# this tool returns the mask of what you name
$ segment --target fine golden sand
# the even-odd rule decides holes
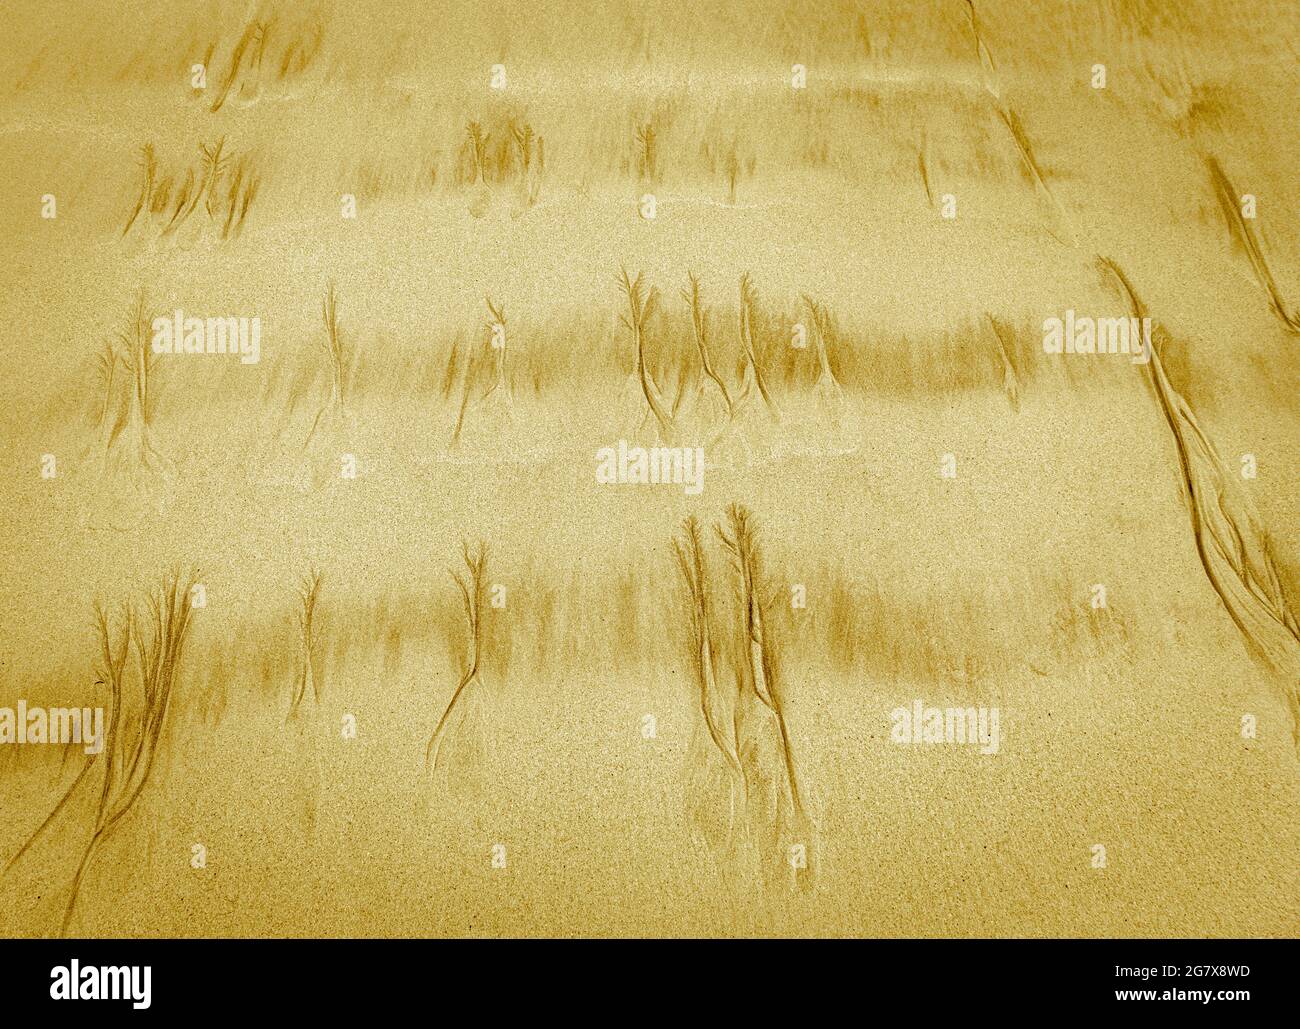
[[[286,2],[10,4],[0,45],[0,384],[6,559],[0,566],[0,933],[11,936],[452,935],[1287,936],[1300,925],[1300,497],[1295,488],[1300,426],[1300,260],[1297,7],[1281,0],[1022,2]],[[1132,326],[1135,353],[1074,353],[1079,323]],[[51,710],[101,711],[102,744],[49,740]],[[1052,318],[1071,345],[1052,352]]]

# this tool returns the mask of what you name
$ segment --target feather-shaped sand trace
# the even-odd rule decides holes
[[[789,846],[810,850],[814,829],[801,789],[778,676],[778,650],[769,614],[778,594],[765,579],[752,513],[742,505],[730,505],[724,523],[715,526],[717,538],[731,558],[734,575],[731,607],[736,617],[737,648],[734,675],[719,675],[713,628],[709,568],[697,520],[688,517],[673,549],[689,601],[691,662],[707,755],[698,790],[716,785],[724,775],[728,794],[725,822],[703,810],[696,815],[717,851],[728,852],[737,844],[748,843],[758,848],[761,867],[773,868],[787,864]],[[789,864],[799,886],[809,883],[810,861]]]
[[[166,575],[161,583],[138,601],[123,604],[115,620],[100,602],[95,605],[95,623],[100,649],[96,683],[107,685],[110,694],[107,727],[100,752],[89,755],[84,766],[52,810],[5,866],[7,873],[69,806],[76,794],[95,781],[91,771],[102,771],[89,839],[82,849],[72,880],[61,926],[65,936],[71,924],[84,878],[94,859],[132,811],[148,783],[161,744],[189,630],[192,610],[190,593],[195,580],[176,571]]]
[[[1149,365],[1152,385],[1175,441],[1198,555],[1209,579],[1254,656],[1279,677],[1291,712],[1295,742],[1300,746],[1300,629],[1285,600],[1263,524],[1251,498],[1237,484],[1185,398],[1172,386],[1165,372],[1157,343],[1167,337],[1162,327],[1156,326]],[[1110,259],[1099,258],[1100,268],[1117,280],[1135,318],[1144,319],[1149,314],[1122,269]]]

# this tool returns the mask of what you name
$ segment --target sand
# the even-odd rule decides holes
[[[13,8],[0,49],[0,388],[7,560],[0,567],[0,932],[20,936],[1293,936],[1300,919],[1296,693],[1300,685],[1297,311],[1296,9],[1285,3],[975,3],[928,3],[279,4]],[[1150,316],[1156,356],[1045,352],[1045,320]],[[103,709],[105,746],[6,741],[5,708]],[[155,353],[156,326],[185,318],[245,319],[245,353]],[[703,456],[699,481],[602,481],[600,450],[628,455]],[[698,279],[704,344],[727,395],[703,374],[687,275]],[[702,608],[678,559],[698,523]],[[899,728],[917,707],[940,711],[936,732]],[[1210,160],[1253,218],[1223,208]],[[318,575],[308,630],[301,591]],[[958,740],[968,710],[985,735]]]

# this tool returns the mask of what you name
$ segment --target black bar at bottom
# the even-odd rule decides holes
[[[830,1009],[846,1002],[862,1014],[898,1004],[915,1011],[939,1011],[958,1001],[969,1011],[1032,1012],[1157,1004],[1221,1011],[1224,1005],[1285,1004],[1300,950],[1293,940],[928,940],[762,941],[30,940],[2,940],[0,944],[0,990],[6,1013],[96,1015],[113,1007],[129,1017],[263,1013],[346,1015],[421,1009],[447,1017],[466,1005],[483,1016],[519,1005],[536,1015],[555,1006],[625,1011],[658,1009],[663,1016],[717,1005],[732,1011],[752,1005]]]

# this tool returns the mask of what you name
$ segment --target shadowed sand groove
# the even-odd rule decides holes
[[[73,871],[61,922],[61,933],[68,935],[84,878],[97,854],[130,812],[149,781],[160,745],[191,619],[190,591],[194,580],[174,572],[157,589],[146,593],[142,601],[123,604],[115,631],[106,609],[97,603],[95,615],[101,650],[100,681],[109,687],[109,718],[101,752],[88,755],[84,768],[46,818],[9,861],[6,872],[11,870],[55,820],[82,785],[90,785],[93,780],[86,777],[93,765],[103,770],[90,833]],[[134,670],[128,666],[128,658],[134,658]]]
[[[1150,363],[1152,385],[1175,441],[1198,553],[1208,578],[1252,650],[1277,675],[1292,713],[1294,741],[1300,746],[1300,632],[1282,591],[1265,531],[1251,498],[1233,481],[1212,441],[1207,437],[1186,399],[1172,386],[1164,369],[1160,346],[1154,338]],[[1146,319],[1149,313],[1121,269],[1112,260],[1100,258],[1100,267],[1116,279],[1137,319]],[[1162,344],[1168,337],[1158,325]]]
[[[1233,242],[1245,252],[1260,285],[1268,295],[1271,310],[1290,332],[1300,335],[1300,310],[1289,310],[1263,252],[1255,228],[1242,216],[1241,195],[1233,186],[1217,160],[1213,156],[1205,158],[1214,191],[1218,199]]]
[[[697,828],[721,861],[748,860],[768,880],[789,873],[801,887],[811,884],[815,851],[814,830],[802,797],[780,684],[779,648],[767,613],[781,595],[763,573],[753,516],[744,506],[732,504],[715,532],[730,561],[733,578],[730,609],[735,616],[738,648],[733,675],[724,679],[717,673],[708,569],[698,521],[689,517],[672,545],[686,589],[691,613],[690,643],[699,709],[709,744],[702,755],[697,743],[692,787],[699,795],[691,801]],[[709,811],[708,800],[725,785],[726,801]]]
[[[487,590],[486,572],[488,547],[481,541],[473,550],[468,543],[463,544],[462,553],[465,570],[464,575],[453,570],[451,574],[461,594],[467,628],[467,653],[458,682],[425,747],[425,767],[434,777],[435,782],[446,781],[448,770],[467,761],[474,766],[482,756],[482,684],[480,680],[480,661],[484,637],[483,623]],[[471,767],[469,771],[476,775],[481,769]]]

